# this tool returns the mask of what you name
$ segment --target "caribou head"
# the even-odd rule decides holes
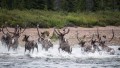
[[[28,42],[29,35],[28,37],[28,35],[24,35],[24,39],[23,37],[22,41],[27,42]]]

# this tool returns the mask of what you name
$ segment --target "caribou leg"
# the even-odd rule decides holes
[[[34,51],[34,46],[32,49],[32,54]]]
[[[10,49],[11,45],[8,46],[8,52]]]
[[[58,49],[58,50],[60,54],[60,46]]]
[[[25,54],[26,51],[26,47],[24,52]]]
[[[36,45],[35,45],[38,53],[38,44],[36,42]]]
[[[38,53],[38,46],[36,46],[37,51]]]
[[[29,54],[31,51],[31,49],[29,49]]]

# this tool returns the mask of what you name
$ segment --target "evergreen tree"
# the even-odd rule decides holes
[[[74,11],[101,11],[101,10],[103,11],[107,10],[112,11],[120,11],[120,0],[0,0],[0,6],[1,8],[10,9],[34,9],[49,10],[54,10],[54,9],[58,11],[62,10],[65,11],[73,12]]]

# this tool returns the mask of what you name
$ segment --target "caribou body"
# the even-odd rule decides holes
[[[39,25],[37,25],[37,30],[39,38],[38,37],[38,42],[42,44],[42,49],[45,49],[47,52],[49,48],[52,47],[53,47],[53,45],[49,38],[48,39],[49,33],[48,31],[41,32],[40,34],[39,29]]]
[[[57,29],[57,31],[55,28],[54,30],[58,36],[59,40],[59,45],[60,45],[58,49],[60,53],[60,49],[69,53],[73,52],[72,51],[72,48],[70,46],[68,42],[64,37],[65,35],[69,33],[70,29],[69,31],[69,28],[67,32],[64,28],[63,32],[64,31],[63,33],[61,32]]]
[[[20,26],[18,25],[14,28],[14,32],[10,32],[7,28],[6,26],[6,30],[11,34],[12,34],[12,36],[10,42],[8,46],[8,51],[9,51],[11,47],[15,50],[17,49],[19,44],[19,40],[18,40],[20,36],[25,30],[26,28],[23,29],[23,32]]]
[[[80,45],[81,49],[81,51],[88,52],[92,52],[92,46],[88,44],[87,43],[86,45],[87,41],[85,41],[86,35],[85,35],[81,38],[78,36],[79,34],[77,30],[77,36],[76,34],[77,38],[78,42],[80,42],[78,44]]]
[[[110,46],[107,46],[106,42],[111,42],[114,37],[114,30],[112,28],[112,38],[109,40],[107,40],[107,37],[105,35],[101,36],[100,35],[98,29],[97,30],[98,38],[99,42],[98,40],[100,47],[101,45],[102,50],[103,50],[111,54],[114,54],[115,52],[115,50],[114,49],[109,47]]]
[[[24,35],[24,37],[22,41],[26,42],[25,43],[25,53],[27,49],[28,50],[29,50],[30,53],[32,49],[32,53],[33,52],[35,47],[37,50],[38,53],[38,44],[33,40],[30,41],[29,39],[28,41],[29,37],[28,35]]]
[[[1,39],[2,44],[7,46],[9,52],[10,48],[13,48],[13,50],[16,50],[18,46],[19,42],[18,40],[20,36],[25,30],[25,28],[22,32],[21,27],[20,28],[18,24],[14,29],[14,32],[10,32],[6,26],[3,26],[2,29],[3,35]],[[7,32],[7,33],[4,32],[4,28],[6,28]]]
[[[2,45],[5,45],[3,46],[8,47],[10,42],[11,42],[11,40],[12,36],[7,32],[6,34],[4,31],[4,27],[3,25],[1,30],[3,34],[1,38]]]

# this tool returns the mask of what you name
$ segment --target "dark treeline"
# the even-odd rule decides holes
[[[120,0],[0,0],[0,7],[6,9],[21,9],[19,10],[28,9],[35,9],[46,10],[50,10],[65,11],[70,11],[68,12],[75,11],[102,11],[100,10],[105,11],[105,10],[114,11],[119,11],[120,9]]]

